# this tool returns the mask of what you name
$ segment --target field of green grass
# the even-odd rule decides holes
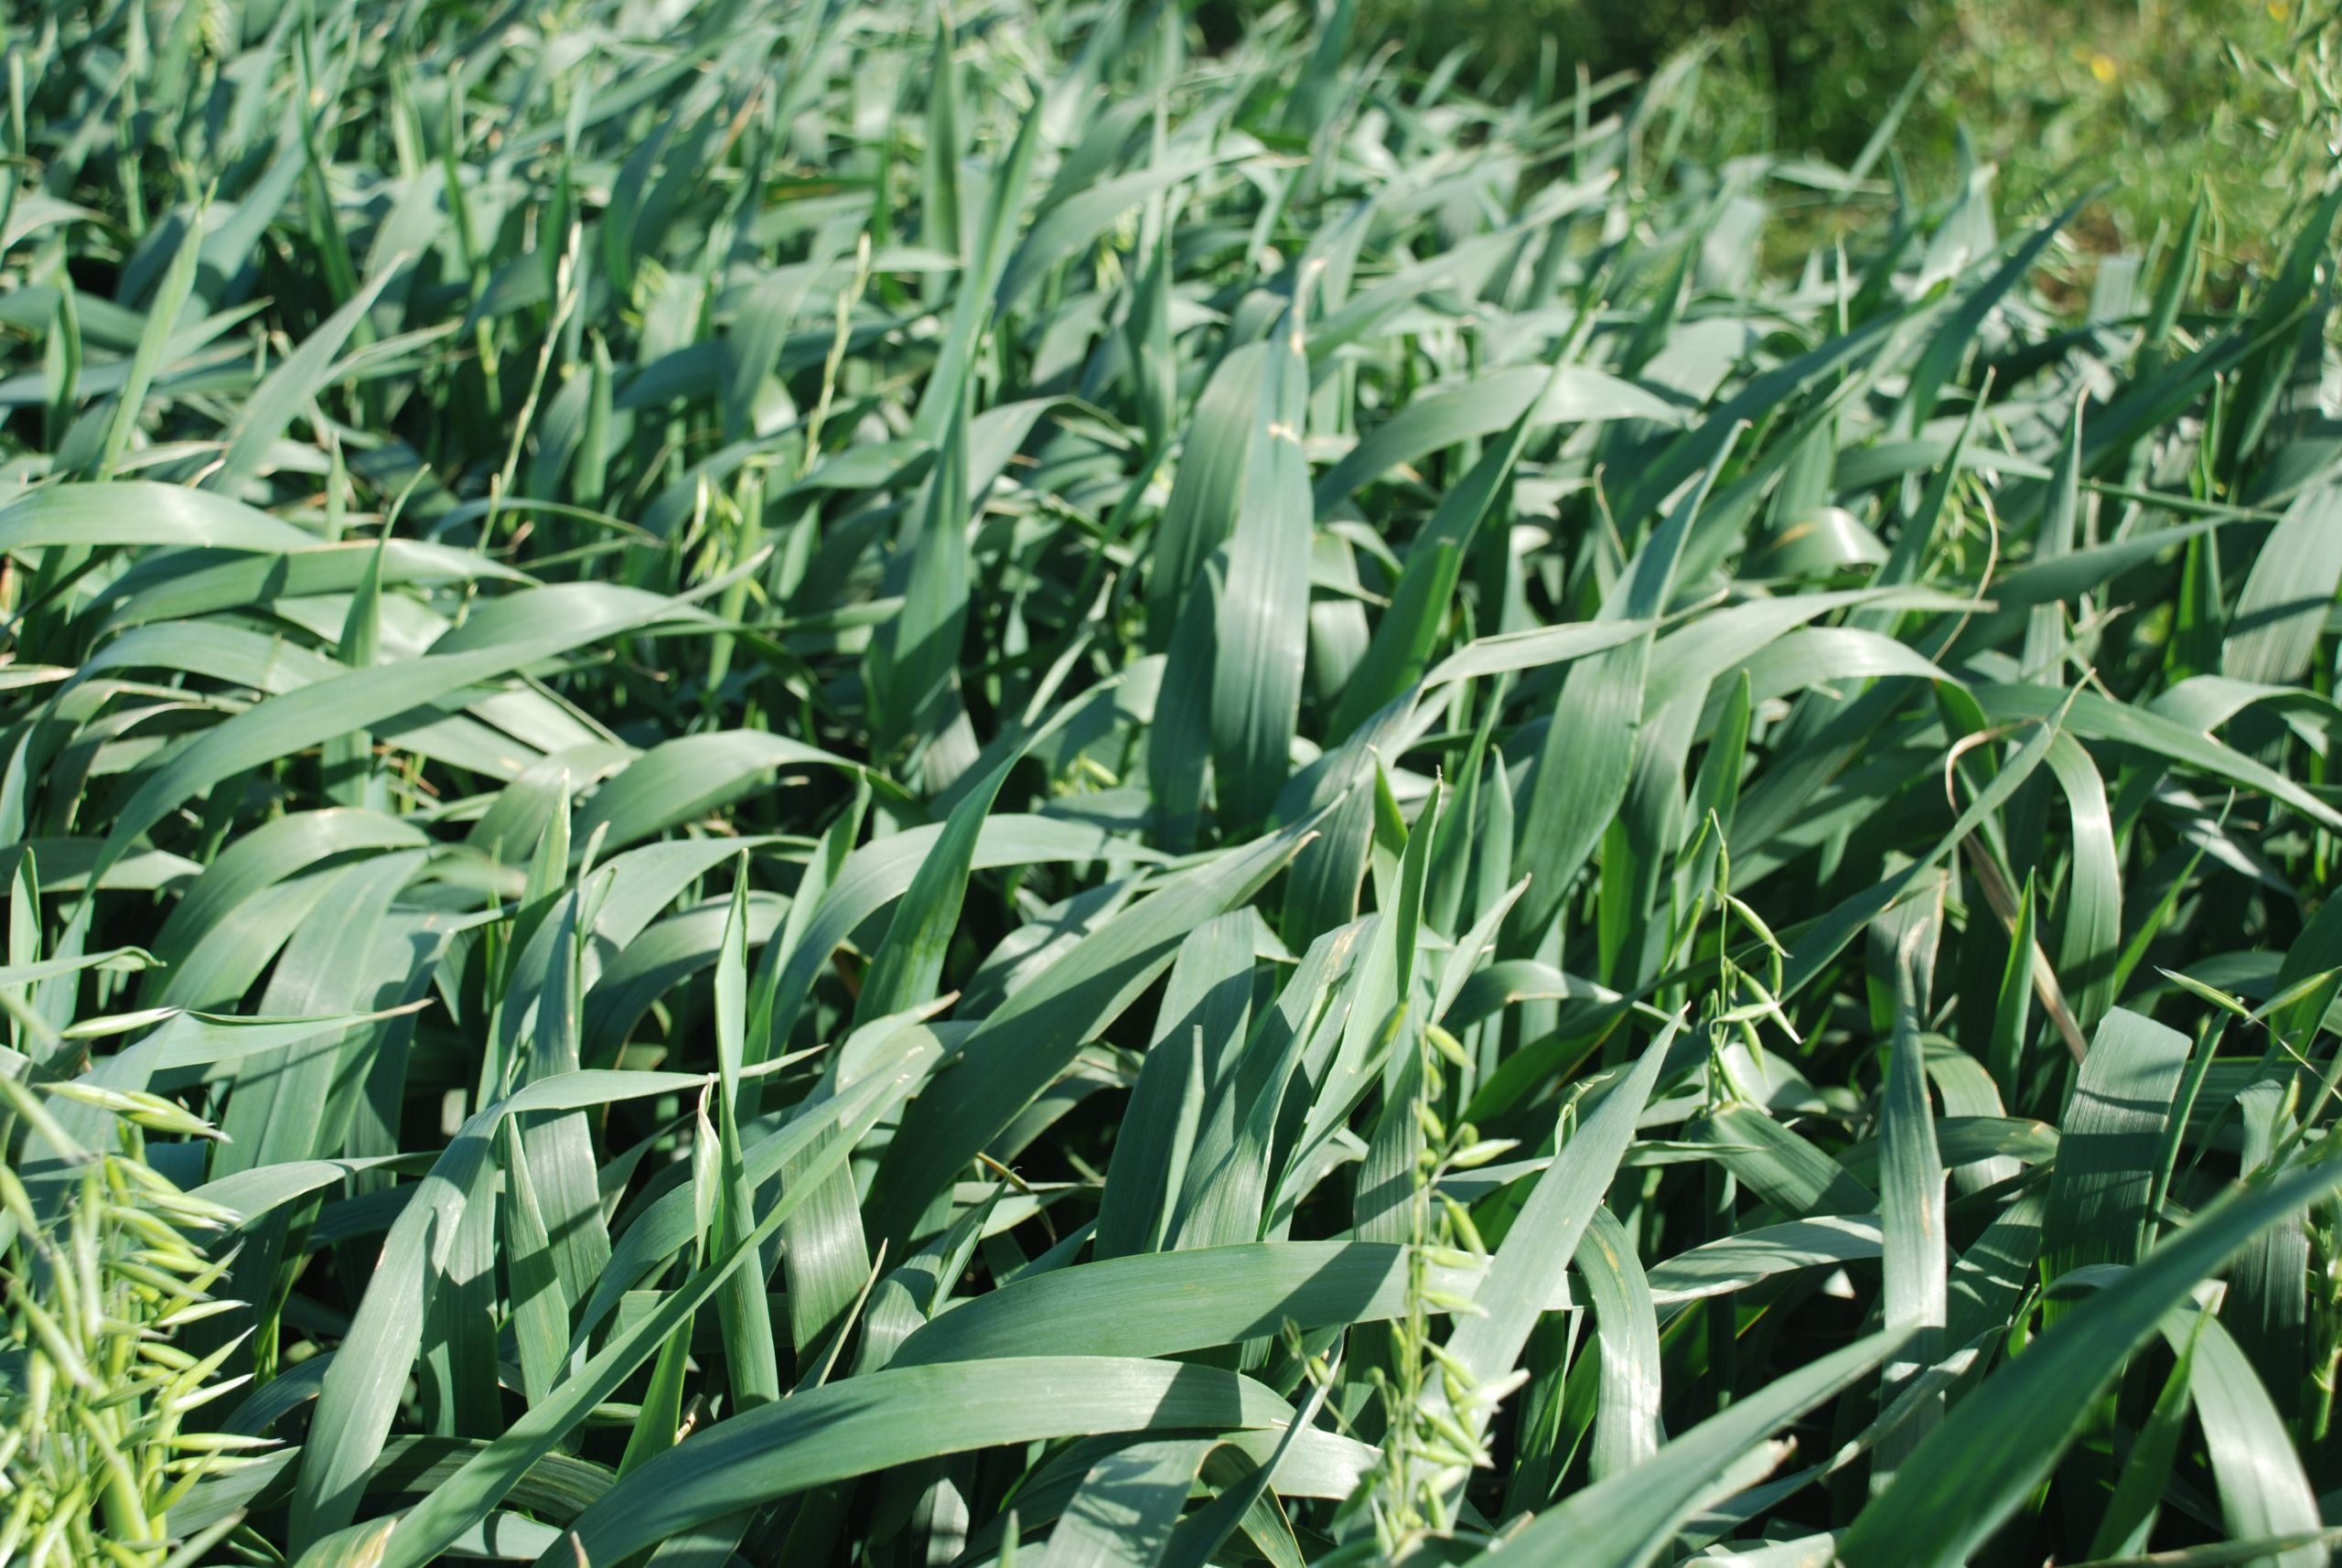
[[[2012,193],[1975,149],[1906,160],[1928,100],[1890,96],[1847,149],[1725,147],[1700,52],[1643,77],[1493,72],[1386,49],[1345,1],[1219,38],[1177,1],[92,0],[7,11],[0,205],[0,1568],[394,1568],[489,1561],[562,1568],[1129,1568],[1382,1563],[1749,1568],[2317,1567],[2342,1540],[2342,360],[2331,325],[2342,186],[2314,156],[2321,108],[2272,138],[2264,223],[2240,246],[2218,190],[2093,234],[2089,184]]]
[[[2004,210],[2090,196],[2076,230],[2086,257],[2145,247],[2161,224],[2175,232],[2199,192],[2211,200],[2205,253],[2218,278],[2238,266],[2265,263],[2304,188],[2317,188],[2342,154],[2342,5],[2327,0],[1359,0],[1361,38],[1423,66],[1462,50],[1469,71],[1512,83],[1660,69],[1678,54],[1699,57],[1686,156],[1704,163],[1778,150],[1853,159],[1901,92],[1911,92],[1888,166],[1924,185],[1944,182],[1964,155],[1995,166]]]

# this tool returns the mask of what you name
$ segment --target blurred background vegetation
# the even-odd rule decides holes
[[[1854,158],[1907,83],[1918,83],[1883,178],[1898,172],[1931,194],[1961,177],[1962,159],[1995,168],[2002,209],[2020,214],[2103,188],[2071,235],[2083,255],[2144,248],[2159,226],[2178,227],[2201,191],[2209,201],[2217,254],[2242,263],[2264,258],[2292,208],[2326,185],[2342,153],[2342,0],[1357,0],[1360,42],[1423,70],[1460,48],[1467,79],[1522,81],[1657,70],[1671,60],[1700,72],[1702,119],[1680,156],[1713,166],[1740,153],[1805,150],[1842,165]],[[1233,0],[1230,15],[1270,9]]]

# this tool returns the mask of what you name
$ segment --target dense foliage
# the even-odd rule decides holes
[[[2037,292],[2071,212],[2003,226],[1985,169],[1931,190],[1887,178],[1894,115],[1844,167],[1785,156],[1688,166],[1683,73],[1493,102],[1287,16],[1207,54],[1176,4],[107,3],[9,13],[0,386],[0,886],[3,1563],[591,1565],[1450,1563],[1928,1564],[2324,1563],[2342,1487],[2335,1208],[2342,795],[2330,782],[2342,468],[2328,317],[2337,196],[2308,192],[2233,306],[2199,288],[2206,219],[2100,268],[2086,301]],[[1763,263],[1782,234],[1833,237],[1786,273]]]
[[[1939,182],[1964,144],[2000,168],[2004,188],[2020,202],[2100,192],[2078,234],[2094,252],[2143,244],[2161,223],[2175,227],[2200,189],[2213,199],[2215,255],[2238,251],[2260,260],[2304,183],[2317,184],[2342,151],[2342,13],[2332,0],[1359,0],[1361,33],[1426,65],[1453,49],[1468,52],[1467,72],[1498,71],[1516,81],[1658,70],[1681,51],[1698,52],[1704,82],[1685,153],[1701,161],[1775,149],[1852,159],[1899,91],[1915,93],[1893,149],[1913,179]]]

